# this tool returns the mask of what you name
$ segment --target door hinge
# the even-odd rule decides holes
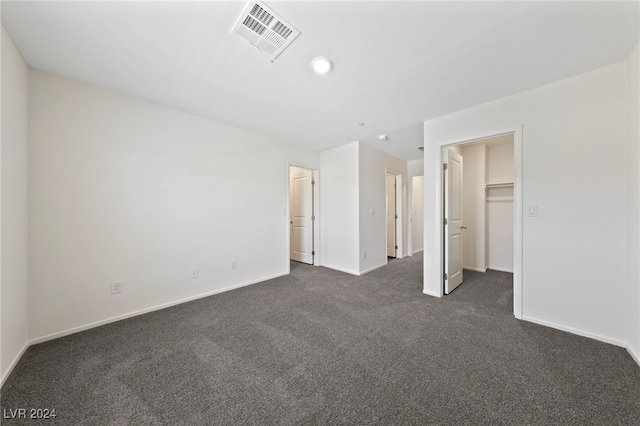
[[[446,273],[444,273],[444,279],[445,281],[448,280],[448,274]]]
[[[396,251],[398,248],[397,244],[395,247]]]
[[[311,255],[312,253],[312,256],[315,256],[315,251],[312,251]]]
[[[448,222],[447,218],[444,218],[444,225],[447,225],[448,223]]]
[[[311,183],[313,185],[315,185],[315,180],[312,180]]]
[[[447,170],[448,169],[448,165],[447,163],[443,163],[443,170]]]
[[[317,219],[316,218],[314,214],[311,218],[313,220]]]
[[[398,219],[398,215],[395,215],[395,219]]]

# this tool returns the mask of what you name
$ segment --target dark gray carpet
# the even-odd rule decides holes
[[[227,424],[479,424],[540,425],[553,424],[640,425],[640,369],[624,349],[515,319],[512,315],[511,274],[493,272],[483,274],[466,271],[464,284],[442,300],[422,295],[422,255],[391,261],[390,265],[359,278],[331,270],[294,263],[291,275],[105,326],[31,347],[2,388],[1,402],[5,418],[11,408],[56,408],[56,419],[39,423],[68,425],[134,425],[141,424],[188,425]],[[35,424],[40,422],[3,419],[3,425]]]

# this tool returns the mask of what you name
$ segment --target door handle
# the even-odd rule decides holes
[[[293,221],[290,221],[290,224],[293,224]]]
[[[460,229],[467,229],[467,227],[465,226],[461,226]]]

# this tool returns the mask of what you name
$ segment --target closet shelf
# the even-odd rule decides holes
[[[497,197],[487,197],[486,200],[488,202],[507,202],[511,201],[511,203],[514,199],[514,197],[510,196],[504,196],[500,197],[496,196]]]
[[[513,187],[515,183],[511,182],[504,182],[502,183],[495,183],[487,184],[485,185],[485,189],[498,188],[502,188]]]

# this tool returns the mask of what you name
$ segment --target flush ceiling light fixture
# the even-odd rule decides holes
[[[378,139],[381,141],[388,141],[389,139],[387,135],[382,134],[378,136]]]
[[[320,56],[315,58],[311,61],[311,65],[314,71],[318,74],[322,75],[326,74],[332,70],[333,66],[333,62],[328,58],[323,56]]]

